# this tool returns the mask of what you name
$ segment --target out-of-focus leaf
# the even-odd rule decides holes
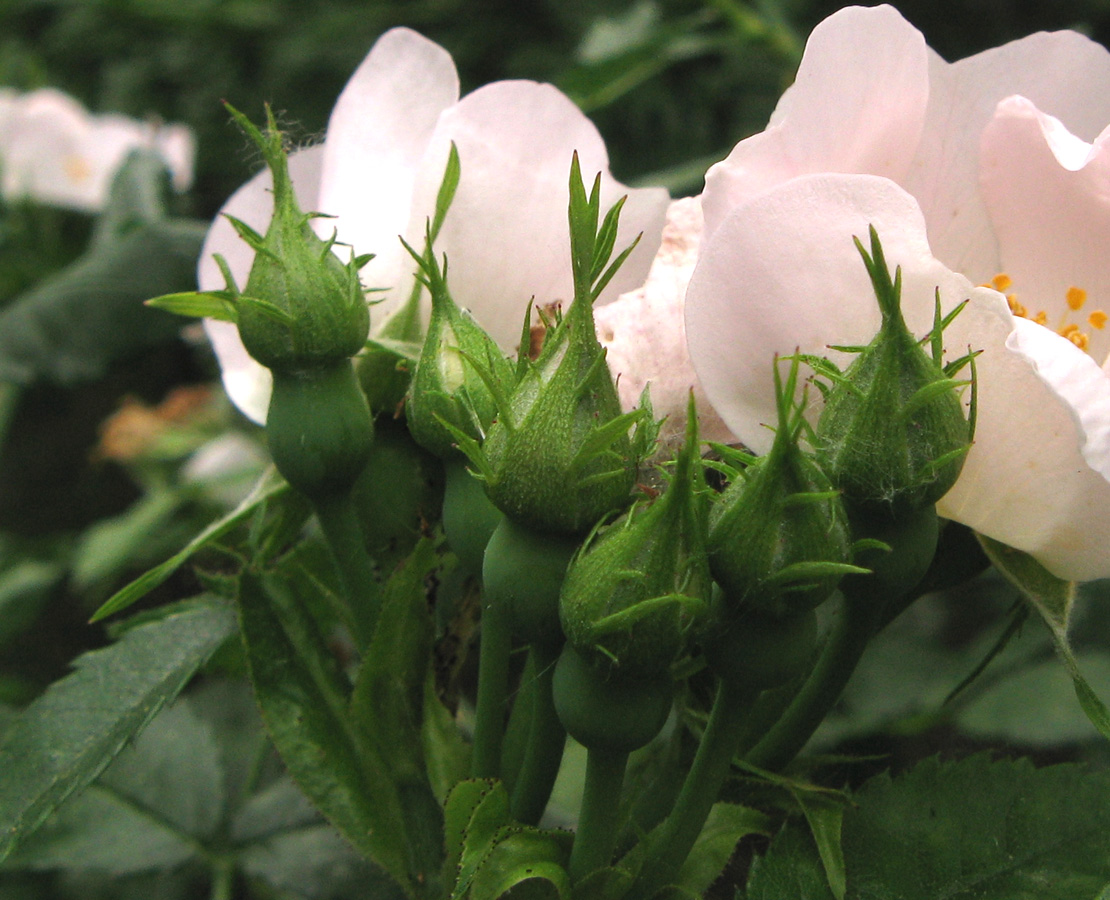
[[[91,620],[95,622],[126,609],[163,583],[194,554],[207,544],[221,537],[253,514],[255,510],[265,502],[289,492],[288,486],[272,467],[264,474],[250,494],[230,513],[206,528],[174,556],[144,574],[111,597],[96,611]]]
[[[178,494],[169,490],[160,490],[148,494],[132,507],[119,516],[99,521],[84,532],[76,548],[72,565],[72,575],[75,588],[84,590],[104,579],[116,574],[141,551],[170,519],[184,499]]]
[[[241,858],[242,869],[247,875],[282,891],[311,900],[338,897],[355,897],[367,900],[402,900],[405,895],[397,884],[355,853],[348,842],[331,826],[323,823],[275,835],[246,849]]]
[[[230,604],[211,598],[152,623],[128,631],[116,644],[78,657],[75,672],[53,685],[24,711],[8,731],[0,748],[0,858],[5,856],[73,792],[87,785],[186,683],[201,664],[235,631],[235,619]]]
[[[1072,680],[1076,695],[1083,710],[1093,725],[1106,739],[1110,740],[1110,712],[1082,675],[1069,641],[1068,630],[1077,592],[1077,585],[1054,576],[1031,556],[979,534],[979,540],[992,563],[1019,589],[1026,600],[1040,616],[1049,629],[1059,656]]]
[[[151,297],[185,291],[195,287],[195,267],[208,224],[165,217],[165,169],[156,154],[134,153],[115,177],[110,198],[86,253],[75,262],[11,302],[0,314],[0,380],[26,385],[42,379],[65,385],[100,377],[111,362],[176,337],[181,323],[169,314],[149,310],[142,302]]]
[[[220,822],[224,806],[223,773],[219,752],[210,728],[193,713],[187,701],[163,711],[86,791],[68,801],[7,859],[6,866],[45,869],[95,870],[121,875],[173,867],[196,855],[201,839],[211,838]]]

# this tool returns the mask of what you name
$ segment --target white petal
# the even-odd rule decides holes
[[[214,259],[215,254],[223,255],[240,290],[246,287],[254,252],[238,235],[225,217],[229,215],[239,219],[261,233],[265,233],[273,211],[270,172],[266,169],[258,173],[231,196],[211,225],[202,248],[198,269],[198,281],[201,291],[222,290],[225,286],[224,279]],[[269,371],[249,357],[239,338],[237,328],[230,323],[205,320],[204,325],[220,365],[224,387],[233,403],[252,420],[261,424],[265,422],[272,381]],[[305,208],[310,208],[318,189],[323,148],[315,147],[294,153],[289,159],[290,174],[298,201]]]
[[[982,192],[999,245],[1000,268],[1014,279],[1012,291],[1031,316],[1040,311],[1048,312],[1048,324],[1055,330],[1070,320],[1091,336],[1090,351],[1099,361],[1110,353],[1110,333],[1088,326],[1086,316],[1093,309],[1110,310],[1110,269],[1105,262],[1110,241],[1110,144],[1107,137],[1099,137],[1092,146],[1071,134],[1059,121],[1042,113],[1029,101],[1018,96],[1000,103],[995,118],[987,125],[982,138]],[[1065,301],[1067,289],[1074,284],[1088,292],[1087,304],[1078,313],[1069,313]]]
[[[1046,112],[1057,117],[1084,140],[1092,140],[1110,120],[1110,55],[1103,47],[1072,31],[1035,34],[948,65],[933,53],[929,108],[919,155],[904,185],[918,198],[930,227],[930,241],[938,258],[976,281],[986,280],[998,271],[987,214],[978,194],[980,136],[1002,99],[1018,93]]]
[[[793,176],[821,171],[874,174],[902,180],[916,152],[928,102],[929,76],[927,49],[922,35],[888,5],[872,8],[851,7],[835,13],[817,26],[810,37],[794,84],[783,97],[767,131],[739,143],[726,160],[713,167],[706,177],[705,203],[707,234],[712,234],[732,206]]]
[[[703,222],[699,197],[676,200],[670,205],[660,247],[644,286],[595,311],[598,338],[606,350],[609,367],[616,380],[624,410],[635,408],[645,387],[650,384],[650,395],[656,418],[666,418],[660,437],[664,447],[674,447],[684,439],[689,392],[694,390],[699,416],[699,436],[704,440],[731,442],[735,439],[714,411],[698,381],[686,347],[684,313],[685,292],[697,258]]]
[[[661,233],[667,200],[666,191],[651,189],[629,191],[609,176],[607,152],[595,127],[568,98],[552,86],[520,81],[495,82],[474,92],[442,115],[421,169],[408,230],[409,240],[421,243],[427,216],[431,216],[451,141],[459,148],[461,182],[435,248],[449,259],[449,283],[456,300],[471,312],[505,349],[516,348],[524,313],[531,298],[541,305],[568,301],[573,297],[567,217],[568,183],[572,154],[577,149],[584,178],[589,182],[602,171],[602,205],[604,209],[628,192],[617,240],[618,253],[641,231],[645,235],[606,292],[608,298],[639,285],[645,278]]]
[[[1066,340],[1031,321],[1016,319],[1007,347],[1014,352],[999,354],[980,363],[980,412],[975,444],[956,486],[938,504],[938,512],[1032,555],[1059,577],[1081,581],[1110,576],[1110,419],[1110,379],[1091,359]]]
[[[361,272],[367,286],[397,289],[379,295],[378,319],[408,294],[410,262],[398,239],[408,224],[417,169],[441,113],[457,101],[459,88],[456,70],[448,52],[410,29],[396,28],[381,36],[343,90],[329,119],[319,197],[312,208],[336,216],[336,220],[317,220],[317,229],[329,233],[336,227],[340,240],[353,245],[358,253],[373,253],[377,255]]]
[[[889,266],[903,266],[903,312],[910,329],[922,335],[931,327],[936,287],[946,311],[973,293],[967,280],[941,266],[928,251],[924,220],[913,198],[891,181],[873,176],[824,174],[797,178],[736,208],[707,243],[693,275],[686,298],[686,325],[691,357],[707,395],[726,424],[745,444],[762,453],[770,447],[775,416],[771,369],[775,355],[789,355],[795,351],[828,356],[843,367],[852,358],[828,349],[828,345],[861,345],[870,342],[878,327],[880,315],[871,284],[852,237],[860,237],[866,245],[869,225],[877,229]],[[979,290],[982,302],[1002,306],[1001,298],[993,291]]]

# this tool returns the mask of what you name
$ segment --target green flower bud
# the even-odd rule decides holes
[[[333,252],[335,239],[321,240],[308,224],[315,214],[304,214],[296,201],[279,132],[270,112],[268,133],[264,135],[236,110],[231,113],[262,151],[273,175],[274,215],[264,237],[236,218],[230,220],[242,238],[255,250],[255,258],[246,285],[233,299],[240,336],[246,349],[261,364],[273,370],[307,369],[355,356],[362,348],[369,332],[369,314],[358,272],[370,257],[353,257],[345,266]]]
[[[817,464],[798,444],[804,427],[804,403],[793,403],[799,362],[794,359],[785,386],[780,379],[777,360],[774,371],[779,423],[772,449],[762,459],[735,455],[744,466],[710,512],[709,545],[711,571],[737,613],[747,607],[781,613],[812,608],[827,599],[845,573],[866,571],[848,564],[851,552],[851,537],[841,498]]]
[[[599,529],[571,563],[561,595],[560,616],[568,641],[597,667],[612,667],[628,678],[664,672],[682,651],[687,633],[706,608],[712,584],[706,550],[708,496],[698,452],[695,411],[691,397],[686,443],[677,459],[674,474],[665,494],[653,502],[638,504],[612,524]]]
[[[595,331],[592,304],[632,249],[635,241],[610,264],[622,200],[609,211],[599,229],[600,175],[587,198],[576,155],[571,170],[569,212],[575,297],[568,312],[549,329],[539,357],[534,363],[522,356],[515,389],[498,411],[498,416],[481,448],[464,436],[459,442],[484,479],[489,496],[504,514],[538,531],[583,534],[604,516],[628,504],[638,466],[654,436],[654,426],[638,427],[635,440],[628,435],[632,426],[651,416],[644,408],[622,415],[619,399]]]
[[[878,334],[843,374],[836,373],[817,427],[818,458],[835,485],[853,502],[862,506],[884,507],[895,517],[933,504],[955,484],[971,442],[972,426],[965,418],[953,373],[972,359],[965,357],[945,369],[941,364],[941,331],[953,316],[941,320],[937,297],[937,315],[931,335],[932,358],[908,330],[900,309],[901,273],[898,269],[892,282],[877,234],[871,229],[871,255],[855,240],[870,275],[883,317]]]
[[[415,441],[442,459],[459,457],[458,437],[460,433],[478,442],[483,440],[497,413],[496,391],[507,394],[513,380],[513,367],[497,345],[467,311],[461,309],[450,295],[443,272],[429,249],[422,257],[414,255],[421,268],[421,278],[431,294],[432,313],[420,358],[414,374],[407,405],[408,424]]]

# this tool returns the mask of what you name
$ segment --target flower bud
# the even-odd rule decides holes
[[[686,442],[676,462],[674,475],[664,494],[653,502],[638,504],[613,523],[598,530],[571,563],[561,595],[560,616],[568,641],[596,666],[614,668],[630,678],[664,672],[681,652],[688,631],[707,606],[712,585],[706,552],[708,496],[698,452],[695,409],[691,397]]]
[[[536,531],[581,535],[606,515],[627,505],[640,461],[654,442],[655,424],[640,424],[633,439],[629,433],[632,426],[650,419],[649,408],[622,414],[619,399],[595,331],[592,304],[636,243],[610,263],[622,201],[612,207],[599,228],[600,175],[587,198],[576,156],[572,164],[569,211],[575,298],[565,316],[556,319],[535,362],[522,357],[514,392],[499,407],[497,418],[482,446],[463,435],[458,442],[486,483],[487,494],[505,515]]]
[[[462,434],[478,442],[482,442],[497,413],[496,390],[507,396],[513,382],[513,368],[494,341],[470,315],[456,304],[448,291],[444,273],[429,251],[417,259],[432,300],[432,312],[422,351],[413,378],[407,405],[407,417],[410,431],[417,442],[442,459],[459,457],[458,434]]]
[[[857,506],[884,508],[895,517],[936,503],[955,483],[970,445],[972,427],[964,416],[958,386],[941,365],[941,330],[950,320],[940,320],[938,296],[937,315],[931,337],[932,359],[908,330],[900,309],[901,271],[891,280],[877,234],[871,228],[871,255],[856,241],[871,278],[883,317],[878,334],[843,374],[836,373],[817,427],[818,458],[835,485]]]
[[[814,608],[828,597],[844,574],[866,571],[850,565],[851,536],[839,494],[811,456],[798,445],[804,425],[804,403],[793,403],[799,363],[794,359],[785,386],[779,377],[777,360],[774,372],[779,421],[773,446],[765,457],[742,459],[745,464],[710,513],[709,548],[711,571],[737,614],[747,607],[778,613]]]
[[[280,136],[270,113],[268,134],[264,135],[243,116],[232,109],[232,114],[262,151],[272,172],[274,213],[264,237],[239,220],[230,219],[241,237],[255,250],[255,258],[244,290],[234,298],[240,337],[251,356],[269,369],[290,371],[311,368],[354,356],[362,349],[369,330],[369,312],[357,271],[370,257],[353,257],[345,266],[333,252],[334,238],[324,242],[309,226],[314,214],[304,214],[296,201]]]

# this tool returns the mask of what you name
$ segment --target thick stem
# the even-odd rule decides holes
[[[674,881],[694,844],[727,777],[752,703],[759,691],[732,681],[721,680],[711,714],[696,755],[673,810],[645,847],[643,867],[629,895],[634,900],[648,897],[659,888]]]
[[[839,698],[876,630],[883,607],[868,596],[846,591],[839,615],[814,667],[789,706],[773,727],[744,756],[745,761],[761,768],[774,770],[783,767],[798,754]]]
[[[350,493],[315,499],[313,504],[319,523],[335,559],[348,599],[351,616],[351,624],[361,649],[368,647],[373,636],[381,606],[381,588],[375,576],[373,563],[366,549],[364,537]]]
[[[490,603],[487,597],[482,609],[478,688],[472,763],[472,773],[475,778],[496,778],[500,776],[500,765],[512,641],[511,626],[508,611],[502,603]]]
[[[514,819],[527,824],[537,824],[546,808],[561,762],[566,740],[566,732],[556,712],[552,696],[552,678],[559,651],[545,644],[532,646],[529,651],[534,662],[535,682],[530,692],[533,705],[528,740],[522,764],[514,782],[510,806]]]
[[[620,802],[628,756],[627,752],[595,748],[588,751],[586,774],[581,809],[568,869],[572,883],[577,883],[592,872],[611,864],[619,829]]]

